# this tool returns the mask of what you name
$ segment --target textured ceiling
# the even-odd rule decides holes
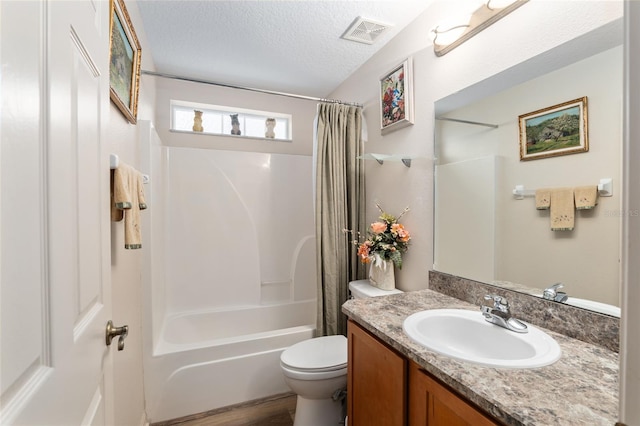
[[[241,86],[312,96],[325,97],[409,23],[428,7],[432,0],[399,0],[353,1],[335,0],[314,1],[306,0],[211,0],[207,1],[185,0],[143,0],[138,2],[151,52],[156,68],[159,72]],[[341,39],[342,34],[360,16],[392,26],[371,45]]]

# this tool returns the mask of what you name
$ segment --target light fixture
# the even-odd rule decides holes
[[[438,25],[438,26],[431,30],[432,41],[436,44],[445,46],[454,42],[462,36],[466,32],[469,27],[472,15],[467,15],[467,16],[449,20]]]
[[[457,21],[457,23],[449,23],[438,25],[430,32],[434,43],[434,51],[437,56],[442,56],[449,52],[467,40],[530,0],[487,0],[471,14],[469,18],[464,18]]]

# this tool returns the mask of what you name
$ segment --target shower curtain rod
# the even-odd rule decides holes
[[[185,81],[205,84],[229,88],[257,92],[261,93],[307,100],[329,103],[336,103],[350,106],[363,107],[362,104],[351,102],[345,102],[338,100],[320,98],[302,95],[280,92],[263,89],[252,88],[217,82],[192,78],[145,70],[141,70],[141,74],[146,75]]]

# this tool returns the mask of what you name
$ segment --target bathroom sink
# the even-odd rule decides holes
[[[550,365],[561,357],[561,349],[555,340],[543,331],[528,324],[528,333],[517,333],[487,322],[480,311],[473,311],[458,309],[436,309],[418,312],[406,318],[403,324],[404,333],[414,342],[438,353],[460,360],[491,367],[506,368],[536,368]]]

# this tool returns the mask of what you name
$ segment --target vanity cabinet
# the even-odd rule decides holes
[[[500,424],[492,420],[480,411],[443,385],[416,364],[411,361],[409,369],[409,425],[414,426],[495,426]]]
[[[407,424],[407,404],[406,391],[407,361],[404,357],[387,346],[351,320],[348,323],[348,367],[347,402],[348,426],[402,426]]]
[[[395,426],[407,425],[412,426],[492,426],[500,424],[446,387],[419,366],[391,348],[350,319],[348,325],[348,389],[347,406],[349,426],[370,426],[374,425]]]

